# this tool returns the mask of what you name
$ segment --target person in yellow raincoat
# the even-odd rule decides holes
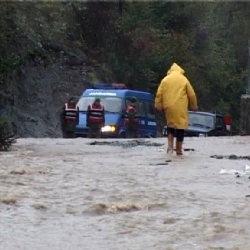
[[[185,71],[177,64],[173,63],[166,75],[162,80],[158,88],[155,100],[155,108],[160,111],[164,110],[166,119],[167,126],[168,142],[168,147],[167,152],[173,152],[174,136],[176,137],[176,155],[182,155],[182,145],[184,138],[184,131],[188,126],[188,111],[189,105],[191,110],[198,110],[196,95],[192,86],[189,81],[184,75]]]

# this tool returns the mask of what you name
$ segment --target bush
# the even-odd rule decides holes
[[[14,139],[12,137],[12,127],[9,119],[8,116],[4,115],[0,115],[0,151],[6,151],[10,149],[11,145],[14,141]]]
[[[0,115],[0,137],[6,136],[10,135],[12,130],[11,128],[11,124],[8,116],[6,115],[2,115],[4,114]]]

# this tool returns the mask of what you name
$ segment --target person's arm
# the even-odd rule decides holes
[[[135,110],[134,119],[136,125],[139,126],[139,121],[140,123],[139,119],[140,121],[139,116],[137,109],[138,111],[137,107]]]
[[[102,116],[103,120],[103,127],[105,124],[105,110],[103,106]]]
[[[65,106],[63,106],[60,112],[60,121],[62,126],[64,123],[64,118],[65,114],[64,116],[65,112]]]
[[[157,90],[156,96],[155,99],[155,108],[160,111],[161,110],[163,109],[162,100],[163,83],[163,82],[162,80]]]
[[[87,109],[86,118],[86,126],[89,127],[89,123],[90,109],[90,104]]]
[[[187,87],[187,94],[189,101],[190,109],[195,111],[196,110],[198,109],[197,100],[196,95],[192,86],[188,80]]]
[[[79,111],[79,107],[77,105],[77,109],[76,120],[77,124],[79,124],[79,118],[80,112]]]
[[[128,106],[127,106],[124,112],[124,117],[127,118],[128,116]]]
[[[138,111],[138,105],[135,109],[134,118],[137,119],[139,118]]]

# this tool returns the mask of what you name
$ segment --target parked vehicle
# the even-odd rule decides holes
[[[102,137],[111,138],[127,138],[127,133],[126,128],[124,125],[124,114],[126,107],[129,103],[131,97],[137,97],[137,109],[139,120],[139,126],[138,133],[139,137],[157,137],[157,124],[155,115],[154,102],[154,98],[149,92],[145,92],[127,89],[125,84],[98,84],[93,84],[92,88],[84,91],[77,104],[80,112],[79,123],[76,128],[76,137],[87,137],[88,131],[88,127],[86,127],[86,114],[87,108],[94,100],[97,97],[101,99],[101,104],[104,105],[105,111],[105,125],[102,129]]]
[[[232,121],[230,116],[223,115],[222,113],[216,113],[218,112],[213,113],[209,112],[199,112],[189,111],[189,125],[187,129],[185,131],[185,137],[204,136],[204,137],[209,136],[223,136],[232,135],[231,129],[231,125]],[[167,135],[167,126],[164,126],[164,128],[162,134],[165,138]]]

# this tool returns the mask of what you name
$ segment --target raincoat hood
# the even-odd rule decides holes
[[[182,74],[186,73],[185,72],[177,63],[173,63],[170,69],[168,70],[167,75],[168,75],[174,72],[178,72]]]

